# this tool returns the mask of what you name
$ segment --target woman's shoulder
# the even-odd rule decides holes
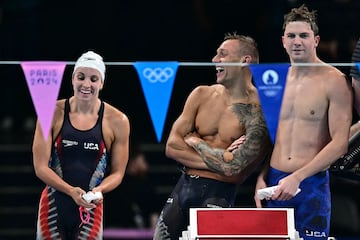
[[[56,117],[58,114],[62,114],[63,115],[65,107],[65,103],[66,99],[59,99],[61,100],[57,100],[56,103],[54,114]]]
[[[66,99],[60,99],[56,101],[56,107],[59,108],[64,108],[65,107],[65,103]]]
[[[110,104],[106,102],[104,102],[104,118],[111,119],[117,119],[117,120],[121,119],[123,121],[128,121],[128,118],[126,114],[121,110]]]

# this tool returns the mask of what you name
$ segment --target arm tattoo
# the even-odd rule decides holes
[[[232,152],[234,158],[230,161],[224,161],[224,155],[225,149],[212,149],[206,142],[202,140],[192,147],[196,150],[211,170],[227,176],[232,176],[237,175],[248,166],[256,161],[262,161],[265,157],[267,152],[266,151],[270,145],[270,140],[265,119],[261,110],[260,106],[247,104],[233,104],[233,110],[236,114],[241,124],[245,124],[246,134],[246,141]]]
[[[229,176],[233,175],[232,170],[230,165],[225,163],[223,155],[225,151],[224,149],[214,149],[209,146],[204,140],[200,140],[198,143],[192,146],[194,149],[201,157],[209,168],[214,171],[224,175]]]

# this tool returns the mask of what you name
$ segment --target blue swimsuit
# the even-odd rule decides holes
[[[289,207],[294,208],[295,220],[295,227],[301,237],[305,240],[315,239],[319,240],[328,238],[330,226],[331,204],[329,177],[328,171],[324,171],[307,178],[300,183],[301,192],[291,199],[287,201],[272,201],[274,200],[267,201],[267,207]],[[285,173],[273,168],[270,168],[268,178],[268,186],[273,186],[278,184],[279,180],[289,175],[289,173]]]

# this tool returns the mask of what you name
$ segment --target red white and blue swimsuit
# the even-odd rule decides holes
[[[107,168],[109,164],[109,154],[107,153],[102,133],[102,123],[104,108],[104,104],[102,101],[98,116],[98,120],[93,128],[84,131],[76,129],[72,126],[69,117],[70,107],[68,98],[65,102],[64,120],[63,125],[59,133],[54,142],[49,166],[59,176],[66,182],[73,186],[81,188],[87,192],[100,184],[107,172]],[[46,186],[41,195],[39,207],[36,239],[72,239],[102,239],[103,227],[103,205],[101,204],[93,209],[89,210],[90,216],[88,223],[82,223],[79,211],[79,207],[70,196],[58,191],[50,186]]]

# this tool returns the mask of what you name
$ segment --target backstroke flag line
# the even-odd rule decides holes
[[[49,135],[54,112],[59,92],[66,63],[64,62],[40,61],[32,61],[28,62],[21,62],[21,66],[23,70],[31,96],[37,115],[45,140],[47,140]]]
[[[262,107],[265,117],[271,138],[273,143],[275,142],[277,126],[278,126],[278,122],[283,95],[286,82],[286,78],[289,66],[289,64],[259,64],[257,65],[251,65],[249,66],[252,72],[256,87],[258,91]]]
[[[44,61],[29,61],[20,63],[24,72],[27,83],[45,140],[47,140],[49,133],[57,99],[59,92],[66,62]],[[158,142],[161,141],[164,126],[175,78],[179,63],[175,62],[135,62],[134,66],[138,73],[147,105],[155,131]],[[290,64],[286,63],[284,64],[254,64],[249,65],[252,72],[255,84],[258,90],[260,99],[271,138],[274,143],[275,139],[281,105],[286,81],[286,77]],[[360,62],[357,65],[360,71]]]
[[[134,64],[135,70],[136,69],[140,79],[145,98],[155,131],[157,138],[158,142],[161,141],[164,125],[172,92],[174,82],[177,70],[179,65],[178,62],[137,62]]]

